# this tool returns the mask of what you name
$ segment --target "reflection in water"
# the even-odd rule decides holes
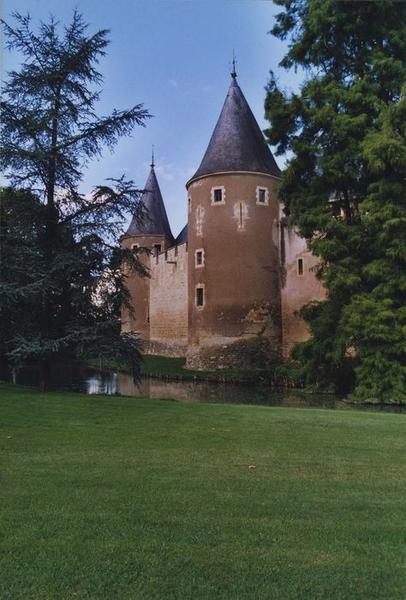
[[[118,394],[142,398],[169,399],[184,402],[208,402],[246,404],[303,406],[314,405],[335,408],[340,401],[335,396],[319,394],[310,396],[297,391],[276,391],[264,386],[259,386],[225,383],[201,382],[176,382],[151,379],[143,379],[137,386],[130,375],[122,373],[94,372],[86,380],[86,389],[88,394]]]
[[[118,380],[118,374],[113,372],[111,373],[95,373],[87,378],[85,381],[86,383],[86,394],[105,394],[110,395],[119,394],[120,390]]]
[[[118,394],[140,398],[163,399],[169,399],[182,402],[202,402],[268,405],[279,405],[297,407],[309,406],[331,408],[350,408],[351,406],[345,403],[337,397],[329,394],[309,394],[296,390],[276,390],[263,385],[253,385],[197,381],[186,382],[161,380],[157,379],[143,379],[137,386],[130,375],[107,370],[100,370],[77,364],[63,364],[55,367],[51,374],[50,389],[58,391],[70,391],[91,394],[102,394],[113,395]],[[14,373],[6,372],[0,372],[0,379],[20,384],[39,386],[38,370],[26,367]],[[404,412],[406,407],[377,405],[376,409]]]

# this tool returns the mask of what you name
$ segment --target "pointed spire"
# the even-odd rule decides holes
[[[150,165],[152,169],[153,169],[155,165],[154,156],[154,144],[152,144],[152,158],[151,163]]]
[[[235,81],[237,77],[236,66],[236,62],[234,48],[233,50],[233,54],[232,67],[231,76]]]
[[[232,79],[222,110],[199,168],[188,183],[196,178],[206,175],[223,172],[239,172],[239,171],[264,173],[280,177],[280,171],[277,165],[261,130],[236,80],[235,57],[233,57],[233,68],[231,73]]]
[[[152,159],[151,168],[141,200],[144,210],[144,214],[141,220],[138,213],[134,215],[125,236],[162,235],[173,239],[164,203],[156,175],[154,168],[154,155],[152,152]]]

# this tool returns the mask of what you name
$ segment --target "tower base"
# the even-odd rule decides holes
[[[270,364],[281,361],[281,350],[280,345],[273,344],[269,339],[262,337],[250,337],[252,338],[241,339],[228,344],[213,346],[189,346],[186,356],[186,368],[196,370],[215,370],[230,369],[230,368],[247,370],[264,369],[269,368]]]

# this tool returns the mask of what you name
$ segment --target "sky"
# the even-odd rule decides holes
[[[122,138],[112,153],[106,149],[101,159],[94,161],[84,173],[81,190],[85,194],[108,177],[117,177],[125,173],[141,189],[145,184],[151,160],[151,148],[154,143],[156,171],[174,236],[176,236],[187,221],[187,196],[185,184],[198,167],[208,144],[228,90],[232,57],[236,53],[238,82],[261,128],[266,128],[268,124],[264,117],[265,88],[271,69],[276,73],[283,88],[293,90],[300,82],[299,74],[289,73],[277,66],[287,50],[287,45],[268,34],[278,10],[270,0],[113,0],[3,0],[2,13],[5,20],[12,23],[11,12],[31,13],[34,25],[52,14],[63,24],[69,22],[76,6],[89,24],[89,33],[108,28],[111,42],[98,67],[104,78],[101,100],[96,108],[99,115],[107,115],[113,108],[124,109],[142,102],[153,116],[144,127],[136,127],[131,137]],[[7,54],[2,57],[2,80],[7,71],[18,66],[19,56]],[[283,166],[283,157],[276,157],[279,166]]]

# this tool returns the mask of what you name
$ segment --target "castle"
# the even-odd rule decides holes
[[[324,298],[324,289],[313,271],[318,261],[307,249],[306,241],[295,232],[284,215],[277,193],[280,171],[238,83],[234,67],[230,85],[222,110],[199,168],[187,184],[188,222],[176,239],[172,235],[153,162],[142,199],[147,217],[141,223],[135,215],[122,239],[123,247],[134,249],[149,271],[150,277],[129,276],[127,282],[135,315],[123,308],[122,315],[122,331],[138,332],[144,341],[146,352],[170,356],[186,356],[189,368],[218,368],[243,364],[251,346],[254,350],[254,357],[258,356],[257,347],[267,348],[270,354],[287,357],[294,343],[308,337],[307,325],[296,313],[305,303]]]

